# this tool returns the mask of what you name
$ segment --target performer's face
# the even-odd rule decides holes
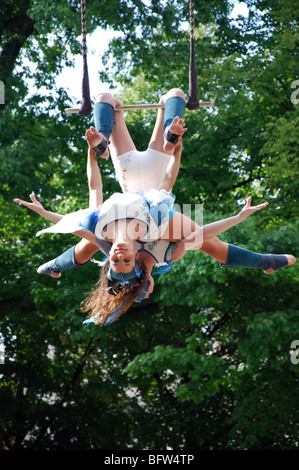
[[[109,253],[109,258],[110,266],[113,271],[117,273],[127,273],[133,270],[135,266],[137,252],[128,244],[123,242],[121,243],[113,244]]]

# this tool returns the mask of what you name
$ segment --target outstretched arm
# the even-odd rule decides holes
[[[260,210],[267,206],[268,202],[260,204],[256,206],[251,207],[251,202],[252,198],[249,197],[243,209],[240,211],[238,215],[225,219],[206,225],[202,227],[203,233],[203,241],[217,236],[243,221],[255,212]]]
[[[60,214],[51,212],[46,210],[42,205],[35,197],[32,193],[30,196],[32,203],[16,198],[14,200],[15,202],[20,204],[37,213],[46,219],[56,224],[65,217]],[[92,243],[96,244],[96,239],[94,234],[87,230],[79,230],[74,232],[73,231],[73,235],[86,239]]]
[[[37,213],[46,219],[52,221],[50,222],[56,223],[60,221],[63,217],[63,215],[56,213],[51,212],[46,210],[39,201],[35,198],[34,194],[30,194],[31,203],[17,198],[14,199],[14,202],[18,203]]]
[[[251,197],[249,197],[246,204],[239,214],[235,216],[208,224],[193,232],[189,235],[177,243],[177,247],[172,260],[176,261],[182,257],[186,251],[193,249],[198,250],[201,248],[203,242],[211,238],[217,237],[217,236],[243,221],[252,214],[257,211],[260,210],[268,205],[268,202],[255,206],[251,207]]]

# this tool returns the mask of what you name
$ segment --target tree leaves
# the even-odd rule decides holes
[[[64,109],[71,100],[66,91],[56,87],[55,79],[70,52],[81,52],[79,2],[42,2],[10,2],[10,8],[1,7],[1,80],[5,81],[7,102],[1,111],[0,177],[1,181],[1,339],[5,347],[5,363],[0,365],[2,449],[190,449],[294,449],[298,444],[298,426],[294,417],[298,408],[298,372],[289,355],[291,342],[297,338],[297,265],[267,276],[261,271],[223,268],[204,253],[190,251],[166,274],[155,278],[155,290],[148,300],[134,306],[110,327],[84,326],[79,305],[98,278],[98,265],[91,263],[75,271],[67,272],[58,280],[35,273],[39,264],[54,257],[77,242],[73,236],[34,236],[45,222],[13,202],[14,197],[27,198],[32,190],[47,208],[64,214],[87,206],[85,129],[92,124],[92,117],[65,116]],[[222,236],[224,241],[262,253],[294,253],[298,235],[296,219],[297,107],[291,101],[291,83],[296,77],[296,17],[292,2],[249,1],[249,17],[229,20],[230,2],[195,1],[196,56],[198,71],[198,93],[201,100],[215,99],[215,107],[186,113],[188,132],[185,139],[180,172],[174,190],[178,205],[204,203],[204,223],[235,214],[246,197],[271,201],[268,208]],[[187,2],[125,1],[87,2],[87,28],[90,33],[98,24],[122,32],[122,37],[111,42],[108,54],[113,54],[113,67],[107,69],[107,80],[124,85],[119,96],[124,103],[155,102],[171,87],[181,87],[188,92],[189,39]],[[156,111],[127,113],[127,125],[138,149],[146,149],[156,117]],[[119,190],[111,161],[100,162],[105,196]],[[17,40],[21,56],[16,49],[3,61],[12,40]],[[36,92],[31,95],[25,77],[34,81]],[[20,30],[20,21],[31,27],[26,31]]]

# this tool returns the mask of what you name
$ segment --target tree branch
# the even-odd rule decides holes
[[[0,55],[1,62],[0,71],[0,77],[5,81],[11,74],[14,68],[16,60],[18,56],[21,49],[27,40],[29,36],[33,33],[34,29],[35,21],[30,18],[27,14],[23,14],[19,16],[13,18],[5,24],[6,28],[10,33],[11,38],[4,45],[2,51]]]

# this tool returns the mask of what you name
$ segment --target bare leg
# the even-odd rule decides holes
[[[161,238],[162,239],[167,240],[173,242],[178,242],[195,232],[198,232],[200,229],[199,225],[194,222],[190,218],[179,212],[175,212],[168,225],[168,228]]]
[[[98,251],[99,251],[99,247],[96,245],[88,241],[88,240],[83,239],[76,245],[74,253],[75,257],[75,262],[80,265],[86,263],[92,256],[94,254]]]
[[[209,255],[221,263],[225,264],[227,260],[228,252],[228,244],[222,241],[215,237],[204,242],[203,242],[202,246],[200,250],[201,251]]]
[[[112,133],[110,137],[110,143],[109,148],[112,158],[115,158],[127,152],[135,149],[134,143],[132,140],[124,120],[123,114],[123,110],[115,110],[115,121]],[[104,102],[109,104],[114,107],[118,106],[122,104],[120,100],[119,100],[110,93],[106,92],[107,93],[101,93],[97,98],[96,102]]]

